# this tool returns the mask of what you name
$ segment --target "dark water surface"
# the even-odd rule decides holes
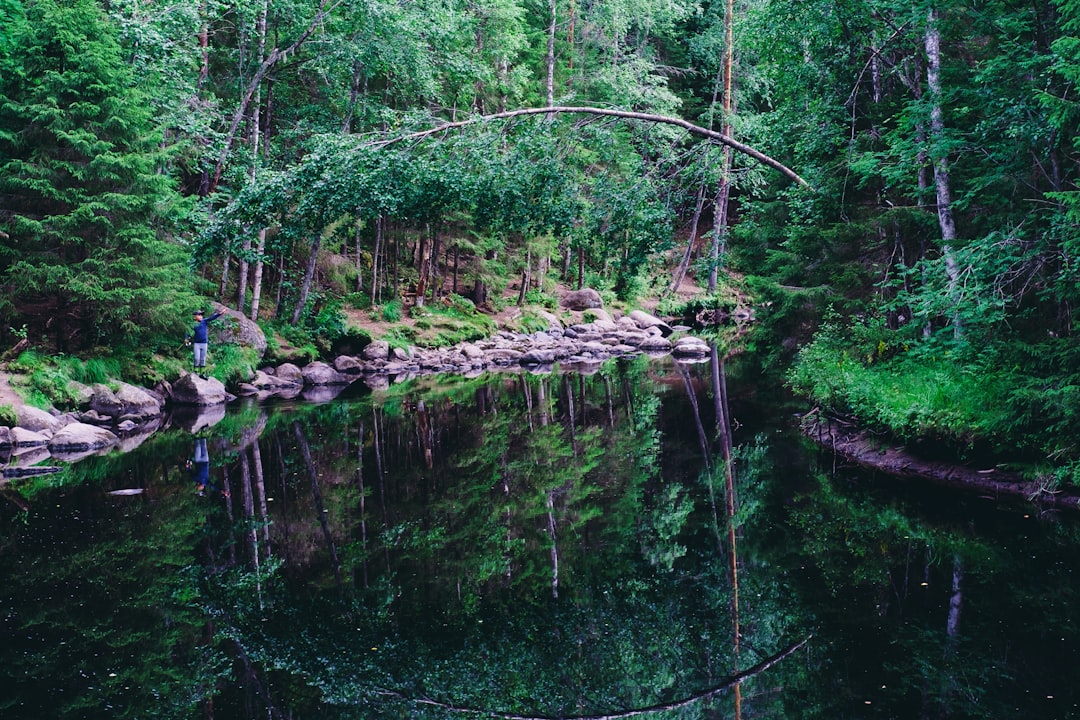
[[[85,459],[52,476],[14,481],[0,490],[0,718],[426,718],[615,716],[647,708],[658,718],[1079,718],[1080,525],[1078,517],[833,471],[794,431],[794,411],[746,359],[684,366],[642,358],[610,362],[593,374],[510,374],[416,380],[376,391],[353,387],[331,402],[238,406],[197,436],[176,428],[158,433],[130,452]],[[207,466],[198,463],[199,438],[206,440]]]

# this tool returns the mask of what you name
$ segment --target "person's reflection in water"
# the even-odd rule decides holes
[[[191,478],[195,484],[197,493],[200,497],[209,493],[216,494],[220,493],[228,498],[228,491],[223,492],[210,478],[210,466],[209,455],[206,437],[196,437],[192,457],[186,464]]]

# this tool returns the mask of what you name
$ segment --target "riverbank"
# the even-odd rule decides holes
[[[891,438],[873,433],[852,423],[816,409],[803,416],[801,426],[804,435],[842,461],[866,470],[882,473],[896,478],[923,481],[974,492],[996,498],[1018,498],[1032,502],[1044,508],[1080,510],[1080,487],[1051,488],[1045,479],[1030,479],[1020,472],[992,463],[975,464],[922,457],[910,447]]]
[[[331,400],[348,386],[360,382],[375,390],[421,375],[446,374],[470,375],[493,370],[512,370],[546,374],[559,368],[592,373],[607,359],[641,354],[670,355],[685,362],[706,359],[712,351],[706,342],[640,309],[614,319],[602,309],[593,309],[591,322],[566,326],[553,314],[546,315],[547,329],[532,334],[502,330],[486,340],[461,343],[448,348],[395,347],[386,341],[370,342],[358,355],[338,355],[332,362],[314,361],[301,366],[288,362],[260,367],[252,376],[227,388],[217,379],[185,372],[173,381],[145,388],[122,382],[99,383],[89,386],[69,382],[65,392],[79,399],[70,408],[45,410],[27,405],[12,388],[9,377],[2,378],[15,422],[0,428],[0,453],[6,453],[5,474],[29,474],[31,468],[50,458],[71,461],[127,443],[132,443],[174,423],[194,432],[224,417],[224,405],[238,397],[300,399],[316,402]]]

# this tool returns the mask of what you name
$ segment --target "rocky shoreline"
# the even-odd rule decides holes
[[[541,373],[561,369],[592,373],[609,358],[647,354],[656,356],[669,355],[688,363],[708,358],[711,349],[702,339],[687,334],[672,340],[676,330],[662,320],[639,310],[613,320],[604,310],[592,310],[598,319],[564,327],[555,315],[545,316],[549,326],[545,331],[528,334],[502,330],[489,339],[438,349],[396,348],[383,341],[372,342],[357,355],[340,355],[331,362],[315,361],[301,367],[289,362],[263,367],[247,381],[228,389],[219,380],[186,373],[175,381],[148,389],[124,383],[68,387],[77,396],[76,409],[67,412],[47,411],[25,405],[15,408],[19,423],[11,427],[0,426],[0,475],[6,478],[59,471],[59,467],[41,464],[49,459],[71,463],[89,455],[116,449],[127,452],[164,427],[179,426],[194,433],[222,419],[227,404],[239,397],[299,399],[316,402],[329,400],[357,381],[375,389],[423,375],[450,373],[471,376],[494,370],[522,370]]]

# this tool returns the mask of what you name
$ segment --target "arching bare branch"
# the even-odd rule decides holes
[[[792,170],[773,158],[722,133],[699,126],[681,118],[647,113],[582,106],[553,106],[540,108],[527,108],[481,116],[466,120],[446,123],[436,127],[395,137],[372,141],[370,145],[383,146],[402,141],[421,139],[438,133],[471,125],[516,117],[534,115],[549,115],[553,113],[564,113],[585,114],[612,117],[673,125],[682,128],[693,135],[721,143],[762,163],[777,170],[800,185],[809,188],[809,183]]]

